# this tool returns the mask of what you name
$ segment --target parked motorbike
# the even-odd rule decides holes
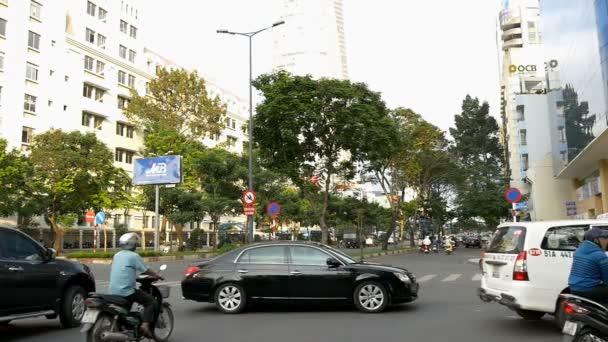
[[[582,297],[566,294],[560,295],[563,301],[563,308],[565,315],[565,323],[562,330],[564,336],[562,341],[567,342],[608,342],[608,308],[602,304],[596,302]]]
[[[121,296],[91,293],[85,301],[86,310],[82,319],[81,333],[86,333],[86,342],[129,341],[139,341],[145,338],[140,333],[140,327],[142,323],[142,315],[143,307],[139,305],[135,306],[132,302]],[[154,340],[158,342],[166,342],[170,337],[174,328],[174,316],[170,304],[164,301],[170,294],[170,286],[154,285],[158,278],[143,275],[135,280],[140,284],[139,289],[153,296],[156,300],[154,306],[154,320],[151,325]],[[161,272],[168,267],[163,264],[160,268]]]

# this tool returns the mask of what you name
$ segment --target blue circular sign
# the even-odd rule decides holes
[[[522,194],[520,190],[516,188],[510,188],[506,190],[504,195],[507,202],[511,203],[515,203],[519,202],[522,198]]]
[[[95,223],[98,224],[102,224],[104,223],[106,219],[106,215],[105,212],[98,212],[95,218]]]
[[[267,212],[269,216],[273,217],[279,215],[280,211],[280,206],[278,203],[274,202],[270,203],[269,203],[267,207]]]

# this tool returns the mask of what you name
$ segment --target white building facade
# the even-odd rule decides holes
[[[281,0],[280,18],[287,23],[278,30],[274,30],[274,54],[273,61],[275,70],[284,70],[296,75],[302,76],[309,74],[316,78],[324,77],[329,78],[348,79],[347,57],[344,28],[343,5],[341,0]]]
[[[501,61],[502,129],[503,145],[506,151],[512,187],[516,187],[529,197],[527,213],[532,220],[566,219],[566,213],[563,208],[571,190],[570,183],[554,178],[567,162],[567,148],[563,102],[558,72],[558,61],[548,59],[543,51],[539,0],[512,0],[503,2],[503,8],[500,13],[498,30]]]

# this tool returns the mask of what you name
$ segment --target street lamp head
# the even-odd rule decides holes
[[[278,21],[280,22],[276,22],[271,26],[274,27],[281,25],[285,23],[285,21]]]
[[[228,34],[232,33],[227,30],[223,29],[221,30],[220,30],[215,31],[219,34]]]

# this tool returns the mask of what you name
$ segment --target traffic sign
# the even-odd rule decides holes
[[[528,202],[526,201],[522,201],[524,202],[520,202],[516,203],[516,210],[523,211],[527,211],[529,207],[528,206]]]
[[[95,217],[95,223],[98,224],[103,224],[105,222],[106,218],[106,214],[103,212],[98,212],[96,216]]]
[[[248,216],[252,216],[255,215],[255,208],[256,207],[247,205],[247,206],[244,207],[244,215]]]
[[[252,205],[255,203],[256,199],[256,195],[254,191],[252,190],[247,190],[243,193],[242,197],[242,200],[245,205]]]
[[[89,210],[85,215],[85,222],[89,223],[93,223],[95,220],[95,216],[96,216],[94,211],[93,210]]]
[[[510,188],[505,191],[504,196],[507,202],[511,203],[515,203],[519,202],[522,198],[522,194],[520,190],[516,188]]]
[[[267,214],[273,218],[274,218],[280,214],[280,205],[276,202],[272,202],[267,205]]]

